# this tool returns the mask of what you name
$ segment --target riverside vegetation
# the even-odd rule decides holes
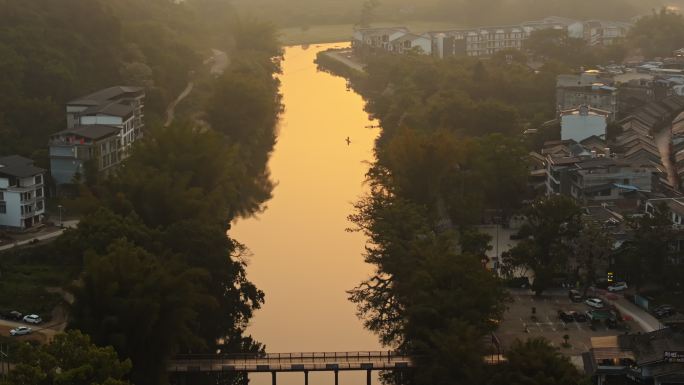
[[[551,286],[551,278],[563,271],[571,254],[582,254],[578,270],[571,273],[585,288],[595,282],[596,267],[615,256],[617,269],[637,282],[661,278],[669,240],[675,239],[665,229],[668,220],[661,218],[635,220],[630,225],[639,236],[629,247],[613,251],[608,237],[580,220],[581,211],[571,199],[563,197],[540,198],[527,189],[527,153],[538,148],[544,140],[557,139],[559,132],[542,132],[538,140],[528,140],[521,134],[525,128],[536,128],[555,115],[555,76],[580,66],[591,66],[608,59],[620,60],[629,48],[637,48],[660,20],[675,31],[684,26],[684,19],[665,10],[639,20],[632,37],[636,47],[616,46],[612,50],[594,49],[556,32],[535,34],[527,45],[532,54],[545,60],[536,72],[526,66],[527,56],[517,51],[500,52],[484,62],[473,58],[451,58],[442,60],[415,53],[403,55],[378,54],[365,57],[365,72],[349,70],[322,53],[317,60],[321,68],[348,78],[353,88],[366,97],[366,110],[381,123],[382,130],[376,144],[376,159],[367,176],[371,192],[356,204],[356,212],[350,216],[353,231],[361,231],[369,237],[366,260],[377,268],[374,276],[348,292],[367,328],[376,333],[383,344],[417,356],[420,363],[408,381],[414,384],[577,384],[587,380],[544,339],[517,343],[507,354],[509,361],[492,369],[481,360],[486,351],[481,339],[494,330],[507,302],[502,280],[481,267],[490,238],[473,228],[485,218],[505,220],[515,213],[523,213],[531,220],[519,231],[524,240],[503,257],[503,274],[511,274],[516,269],[531,269],[537,277],[533,288],[538,295]],[[684,45],[684,34],[675,34],[674,42],[666,41],[656,44],[663,51],[676,44]],[[666,277],[670,286],[682,285],[680,270]],[[555,48],[559,42],[576,54],[568,58],[566,50]],[[644,257],[657,262],[644,269]],[[389,375],[385,381],[396,381]]]
[[[281,108],[278,82],[273,75],[280,71],[281,50],[272,27],[254,20],[240,21],[225,2],[216,0],[187,1],[177,4],[165,1],[137,1],[115,2],[70,0],[56,8],[49,1],[30,2],[5,1],[0,9],[3,20],[13,20],[0,29],[3,70],[0,81],[8,89],[0,101],[0,133],[0,151],[24,153],[44,162],[47,136],[63,126],[63,102],[79,93],[123,82],[147,87],[146,134],[114,176],[104,179],[95,174],[87,175],[74,202],[83,214],[78,229],[70,230],[52,243],[11,253],[66,272],[59,280],[74,297],[74,302],[68,305],[70,333],[44,348],[17,347],[11,357],[20,364],[8,374],[5,384],[167,384],[166,362],[175,354],[186,352],[261,352],[265,347],[243,333],[250,317],[264,302],[265,295],[246,278],[243,245],[225,235],[233,218],[257,213],[271,196],[272,185],[266,164],[275,142],[275,127]],[[162,128],[160,118],[167,103],[184,87],[190,71],[201,70],[203,53],[214,47],[226,50],[234,58],[224,73],[208,85],[194,112],[207,123],[198,128],[196,120],[182,115],[173,126]],[[113,365],[111,371],[101,371],[102,365]],[[245,381],[243,375],[236,375],[231,381]],[[74,60],[89,54],[93,59]],[[198,385],[211,379],[197,378]]]

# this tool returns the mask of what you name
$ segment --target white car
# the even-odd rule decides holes
[[[628,288],[626,282],[617,282],[607,287],[608,291],[612,292],[616,292],[624,290]]]
[[[42,323],[42,318],[35,314],[30,314],[32,315],[27,315],[23,317],[23,321],[27,323],[38,324]]]
[[[10,330],[10,335],[13,336],[27,335],[31,333],[32,333],[32,329],[28,327],[22,326],[15,328]]]
[[[599,309],[604,307],[604,304],[602,300],[597,298],[590,298],[585,301],[585,302],[588,306]]]

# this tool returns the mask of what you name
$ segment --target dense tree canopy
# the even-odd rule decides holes
[[[530,269],[534,274],[534,281],[532,287],[536,294],[540,294],[546,289],[551,286],[553,277],[564,270],[571,252],[571,241],[575,239],[581,228],[580,216],[582,211],[571,198],[559,195],[538,199],[523,211],[527,221],[518,234],[524,239],[512,249],[504,255],[504,262],[509,269],[520,268]]]
[[[0,384],[7,385],[126,385],[131,383],[124,381],[131,369],[131,364],[129,360],[120,361],[115,350],[111,347],[100,347],[93,345],[90,338],[78,331],[70,331],[65,334],[59,334],[48,344],[36,347],[27,343],[21,344],[16,354],[17,363],[5,378],[0,380]]]
[[[632,235],[631,239],[623,244],[617,254],[616,266],[624,277],[637,289],[649,282],[668,282],[662,278],[667,276],[668,265],[671,252],[670,244],[678,239],[678,233],[672,227],[672,222],[668,215],[669,211],[666,206],[660,205],[653,214],[630,218],[628,222],[628,228]],[[672,282],[682,281],[679,279]]]
[[[45,167],[47,155],[36,151],[46,147],[48,136],[65,128],[64,105],[67,100],[117,84],[145,86],[147,91],[146,120],[150,123],[158,121],[168,105],[186,85],[189,72],[202,66],[202,57],[210,47],[227,48],[229,31],[226,25],[232,25],[235,15],[228,3],[222,0],[192,0],[180,2],[161,0],[68,0],[57,2],[46,0],[31,1],[3,0],[0,5],[0,84],[3,90],[0,100],[0,154],[17,153],[36,158]],[[205,7],[215,10],[208,17]]]
[[[627,43],[622,41],[615,41],[613,44],[605,46],[591,46],[582,38],[577,38],[569,37],[567,31],[552,29],[544,29],[532,32],[529,39],[524,42],[524,48],[542,60],[546,61],[551,60],[559,62],[575,70],[582,68],[614,62],[621,63],[627,55],[628,51]]]
[[[506,362],[494,368],[492,375],[486,383],[491,385],[575,385],[589,383],[571,362],[546,340],[542,338],[535,338],[524,341],[516,340],[506,352]]]
[[[555,110],[555,76],[566,68],[546,66],[535,72],[519,61],[494,60],[482,61],[471,58],[452,58],[443,60],[421,55],[377,55],[368,58],[367,76],[355,80],[356,87],[368,99],[366,110],[380,120],[383,128],[380,141],[387,142],[405,127],[423,131],[447,130],[459,136],[481,136],[498,133],[507,136],[519,135],[527,124],[534,126],[553,117]]]
[[[684,17],[679,13],[663,8],[658,11],[654,11],[651,15],[640,18],[631,30],[628,39],[633,44],[648,58],[661,57],[668,57],[672,55],[673,51],[684,47]]]
[[[482,378],[484,371],[482,336],[492,330],[493,324],[488,320],[501,318],[503,295],[499,281],[482,266],[483,240],[473,231],[462,231],[463,248],[458,245],[455,234],[440,228],[440,220],[428,214],[427,205],[402,196],[400,188],[393,184],[392,174],[386,169],[377,166],[372,168],[369,177],[372,193],[356,204],[357,212],[349,217],[358,230],[368,237],[366,261],[376,267],[375,275],[350,292],[350,299],[357,304],[359,315],[370,330],[378,334],[382,343],[420,357],[420,368],[410,380],[417,384],[434,384],[473,383]]]

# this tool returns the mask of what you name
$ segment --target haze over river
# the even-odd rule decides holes
[[[379,130],[365,127],[374,124],[363,110],[364,102],[358,94],[347,90],[345,80],[317,70],[314,60],[318,52],[341,44],[325,44],[286,48],[281,78],[285,109],[281,119],[277,145],[270,161],[271,176],[278,184],[265,212],[255,218],[238,221],[229,234],[250,248],[252,255],[249,259],[248,276],[266,295],[266,305],[256,313],[248,332],[265,345],[269,353],[374,350],[381,349],[376,337],[364,329],[361,321],[357,319],[355,306],[347,300],[347,291],[372,274],[372,268],[363,261],[365,239],[361,234],[344,231],[350,224],[346,218],[353,210],[352,204],[368,189],[363,183],[368,167],[367,161],[373,160],[373,146]],[[300,385],[304,383],[302,373],[278,373],[278,385]],[[341,372],[340,385],[365,384],[365,373]],[[333,373],[310,373],[310,384],[333,384]],[[266,385],[271,383],[271,375],[266,373],[252,376],[252,384]],[[352,141],[347,146],[346,137]]]

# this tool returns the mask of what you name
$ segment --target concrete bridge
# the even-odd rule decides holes
[[[272,376],[272,384],[277,385],[277,372],[302,372],[304,376],[304,384],[308,385],[308,373],[312,371],[327,371],[334,374],[335,384],[339,385],[339,371],[367,371],[367,384],[371,385],[372,371],[389,370],[400,372],[408,370],[414,366],[412,357],[391,351],[357,351],[355,352],[328,352],[252,354],[202,355],[186,355],[177,357],[168,364],[168,371],[173,374],[210,373],[258,373],[270,372]]]

